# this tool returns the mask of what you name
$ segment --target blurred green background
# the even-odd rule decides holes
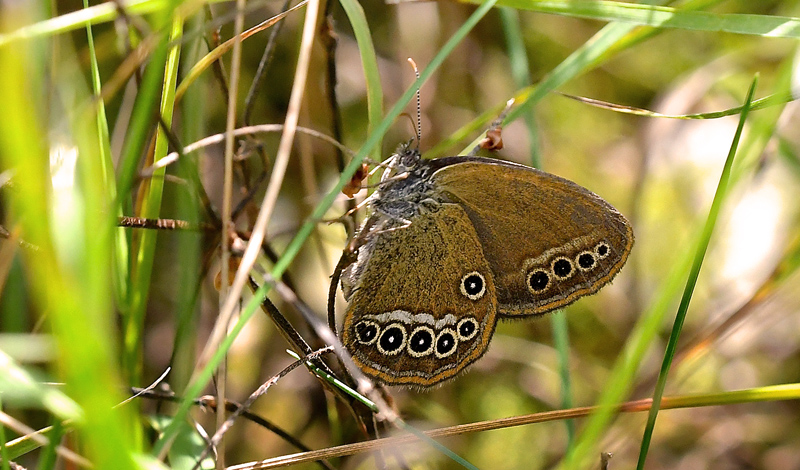
[[[35,430],[66,419],[64,445],[88,456],[100,468],[136,466],[131,456],[149,453],[157,434],[150,418],[175,412],[172,404],[142,398],[111,411],[108,407],[172,368],[167,383],[180,397],[219,314],[219,295],[214,286],[220,260],[218,231],[116,229],[117,215],[142,216],[155,203],[156,217],[213,224],[199,195],[204,191],[218,216],[222,201],[224,155],[222,143],[188,155],[153,180],[164,186],[158,199],[138,174],[151,149],[163,78],[171,61],[150,48],[145,63],[157,67],[149,96],[147,72],[127,74],[132,48],[173,27],[179,14],[165,1],[152,2],[145,14],[134,8],[112,21],[92,12],[93,53],[82,20],[62,27],[50,20],[83,8],[77,0],[46,2],[0,2],[1,138],[0,349],[4,354],[0,383],[2,410]],[[532,84],[559,77],[558,92],[671,115],[709,113],[742,106],[753,76],[759,76],[756,98],[778,95],[776,104],[750,112],[731,181],[693,296],[664,394],[670,396],[723,392],[800,382],[800,298],[797,287],[800,161],[797,104],[786,97],[797,84],[800,1],[676,1],[677,12],[698,8],[710,14],[663,28],[634,27],[604,53],[595,41],[612,18],[624,19],[621,2],[510,2],[489,11],[420,89],[422,152],[436,147],[437,156],[459,154],[486,126],[464,127]],[[739,116],[686,120],[618,112],[549,92],[503,129],[501,158],[531,165],[569,179],[604,197],[632,221],[637,240],[628,264],[609,287],[558,312],[536,320],[501,322],[487,354],[463,375],[428,392],[391,388],[391,400],[403,420],[424,429],[596,404],[602,393],[615,388],[625,400],[651,397],[688,269],[737,126]],[[367,112],[367,90],[379,85],[385,114],[415,80],[408,56],[424,69],[477,7],[457,2],[362,2],[381,82],[365,78],[362,57],[367,55],[340,3],[322,4],[298,124],[331,136],[337,120],[344,146],[357,152],[374,129]],[[660,412],[645,466],[649,469],[800,469],[800,410],[797,401],[767,398],[765,402],[693,407]],[[251,408],[314,450],[365,439],[350,413],[302,366],[282,379]],[[586,417],[567,425],[563,420],[467,434],[440,441],[482,470],[556,468],[581,439]],[[334,146],[300,132],[267,231],[268,245],[280,255],[342,173]],[[284,339],[265,315],[257,312],[234,341],[227,358],[226,397],[239,402],[292,361]],[[230,51],[204,71],[170,110],[172,138],[182,145],[225,130],[232,64]],[[287,271],[299,298],[323,320],[331,275],[347,240],[343,224],[319,221]],[[286,16],[247,124],[283,124],[296,71],[305,8]],[[252,186],[255,197],[235,221],[240,237],[250,234],[275,159],[280,133],[237,140],[232,204],[237,205]],[[181,23],[180,56],[174,58],[178,84],[209,49],[233,35],[233,3],[184,3],[180,7],[195,10]],[[599,452],[613,452],[609,468],[634,468],[647,415],[623,413],[604,428],[581,468],[599,468]],[[299,451],[257,423],[239,419],[224,439],[227,466]],[[611,373],[644,314],[656,319],[658,335],[648,341],[636,373],[621,383]],[[386,468],[460,468],[432,447],[415,443],[384,455]],[[272,27],[243,41],[236,127],[244,125],[243,106]],[[393,122],[378,151],[384,157],[415,134],[409,120],[402,117]],[[42,450],[16,450],[16,461],[28,468],[68,468]],[[249,1],[245,29],[282,12],[280,1]],[[296,309],[270,292],[270,298],[314,347],[322,347]],[[380,468],[380,460],[368,454],[329,461],[336,468]],[[94,57],[106,115],[97,120],[91,95]],[[214,434],[214,413],[194,407],[190,418]],[[197,447],[175,449],[167,463],[183,469],[180,457],[198,456]],[[597,59],[577,54],[577,72],[562,69],[565,59],[583,50],[598,51]],[[349,209],[341,193],[325,216],[333,220]],[[568,332],[568,343],[559,355],[552,331]],[[731,24],[752,27],[752,34],[724,32]],[[4,430],[8,442],[26,433],[14,427]],[[31,391],[20,387],[19,375],[31,373]],[[327,77],[336,75],[334,109]],[[326,50],[326,25],[337,46]],[[545,13],[548,3],[562,8],[562,14]],[[262,255],[257,264],[269,269],[273,263]],[[38,26],[26,39],[13,34]],[[339,322],[345,305],[339,293]],[[106,122],[108,136],[94,124]],[[319,468],[310,462],[291,468]],[[415,116],[413,100],[404,110]]]

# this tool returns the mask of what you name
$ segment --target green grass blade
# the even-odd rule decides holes
[[[511,67],[511,72],[516,86],[520,89],[531,85],[530,67],[528,59],[518,12],[509,8],[500,8],[499,11],[508,48],[508,54]],[[541,168],[541,158],[538,133],[533,110],[529,109],[524,115],[530,143],[530,165],[536,168]]]
[[[8,33],[0,34],[0,47],[22,40],[51,36],[76,30],[88,24],[92,25],[112,21],[119,17],[119,7],[115,1],[101,4],[21,27]],[[169,0],[135,0],[123,3],[127,14],[145,14],[160,10],[168,4]]]
[[[24,251],[31,296],[38,310],[47,312],[46,320],[56,340],[58,362],[54,364],[57,375],[65,384],[64,390],[82,409],[82,419],[76,424],[77,434],[89,457],[98,468],[133,469],[132,442],[128,429],[133,420],[126,409],[111,409],[119,400],[119,379],[114,360],[117,356],[112,334],[114,321],[111,292],[108,284],[113,218],[112,204],[104,193],[103,172],[97,152],[98,135],[94,120],[82,113],[79,104],[91,100],[88,91],[80,87],[83,81],[58,80],[53,91],[64,99],[64,112],[61,122],[70,132],[71,141],[52,143],[53,157],[58,150],[61,164],[51,176],[49,139],[41,124],[49,121],[38,113],[48,107],[42,103],[47,56],[47,48],[23,43],[15,48],[0,47],[0,69],[32,72],[0,74],[0,101],[13,119],[0,119],[0,157],[5,168],[13,168],[15,172],[15,189],[7,203],[19,220],[23,238],[38,249]],[[77,58],[69,55],[62,57],[65,71],[78,70]],[[4,10],[3,27],[11,26],[6,22],[13,16],[15,21],[24,16]]]
[[[504,122],[508,123],[528,113],[531,108],[551,91],[556,89],[589,68],[597,58],[602,56],[605,52],[628,34],[635,27],[625,24],[609,24],[596,34],[588,41],[572,53],[556,67],[538,84],[524,88],[515,94],[515,106],[508,114]],[[485,112],[466,126],[462,127],[459,132],[442,141],[426,153],[427,158],[435,158],[444,155],[447,150],[467,136],[485,129],[485,126],[499,115],[504,105],[502,104]],[[477,139],[465,148],[470,149],[476,145]]]
[[[471,463],[431,437],[427,436],[424,432],[409,425],[402,420],[398,419],[396,423],[401,429],[405,430],[419,438],[420,440],[429,445],[449,458],[464,468],[472,470],[479,470],[476,466]]]
[[[152,117],[156,114],[157,104],[161,102],[162,84],[169,50],[167,37],[163,37],[150,56],[137,93],[129,125],[117,168],[117,190],[123,211],[129,209],[128,199],[132,188],[138,176],[138,170],[145,147],[149,141],[148,136],[155,121]],[[175,12],[175,5],[171,5],[170,9],[163,11],[155,28],[156,32],[161,30]],[[155,34],[164,34],[160,32]]]
[[[521,109],[513,109],[505,119],[506,124],[522,116],[527,116],[533,106],[545,96],[570,80],[608,60],[614,55],[660,32],[656,29],[636,29],[634,25],[613,23],[606,26],[549,73],[539,84],[526,86],[515,93],[516,105]],[[502,104],[488,110],[425,153],[428,158],[435,158],[443,156],[455,145],[469,136],[484,130],[488,123],[497,117],[505,104]],[[684,10],[697,9],[717,2],[720,0],[695,0],[685,3]],[[465,147],[460,153],[470,150],[478,143],[479,137]]]
[[[347,15],[353,29],[358,46],[366,81],[367,97],[368,134],[371,134],[381,121],[383,109],[383,94],[376,54],[369,27],[363,8],[356,0],[340,0],[341,5]],[[375,161],[381,161],[381,140],[379,140],[370,154],[371,158]]]
[[[800,399],[800,383],[792,383],[760,387],[748,389],[705,394],[695,394],[683,396],[667,397],[662,405],[664,409],[671,409],[708,406],[713,406],[773,401],[796,400]]]
[[[176,291],[176,307],[174,311],[175,337],[171,361],[170,384],[174,390],[183,390],[186,386],[196,361],[195,353],[198,339],[201,335],[197,330],[196,316],[199,303],[203,253],[203,235],[196,233],[174,233],[180,240],[177,244],[177,261],[175,286],[186,286]],[[207,118],[209,105],[206,99],[205,87],[206,77],[201,77],[197,85],[187,89],[183,99],[179,101],[182,125],[180,139],[184,142],[194,142],[207,135]],[[197,194],[172,186],[164,189],[175,189],[164,201],[174,201],[174,210],[188,221],[199,222],[204,219],[200,212],[204,210]],[[181,54],[182,70],[189,70],[203,55],[207,45],[201,37],[195,37],[185,43]],[[197,158],[192,157],[179,159],[174,170],[177,177],[187,181],[200,180]],[[205,21],[204,13],[197,13],[186,20],[186,30],[200,29]]]
[[[559,373],[561,385],[561,401],[560,405],[562,409],[569,409],[573,407],[572,391],[569,356],[570,348],[568,325],[566,316],[564,310],[560,310],[550,315],[554,341],[554,345],[559,357]],[[575,436],[575,421],[566,419],[565,424],[567,432],[567,448],[571,447]]]
[[[125,348],[124,363],[130,384],[139,384],[141,372],[141,349],[144,342],[142,333],[154,257],[157,231],[144,230],[139,233],[138,244],[136,248],[136,258],[132,267],[133,277],[130,294],[131,300],[125,330]],[[170,126],[172,121],[176,85],[180,54],[180,44],[177,40],[182,35],[183,19],[177,16],[173,21],[170,39],[175,45],[170,50],[166,64],[160,109],[160,114],[166,126]],[[146,195],[139,213],[140,217],[154,219],[159,217],[163,192],[165,168],[156,171],[147,183]],[[157,161],[168,153],[168,139],[159,126],[154,151],[154,161]]]
[[[750,107],[750,111],[760,109],[759,113],[751,113],[746,139],[740,145],[739,155],[734,162],[731,174],[731,180],[735,183],[746,175],[758,170],[763,164],[763,155],[769,141],[776,136],[779,121],[784,114],[785,106],[790,100],[780,99],[788,96],[793,100],[797,99],[792,91],[792,81],[797,79],[795,69],[797,65],[792,57],[787,57],[781,65],[776,76],[776,80],[773,85],[773,93],[767,96],[769,107],[756,108],[756,103],[762,103],[764,100],[754,100]]]
[[[654,301],[644,313],[630,335],[626,347],[607,381],[609,385],[599,399],[601,410],[592,416],[581,435],[575,449],[565,460],[564,468],[573,468],[579,462],[586,463],[588,458],[596,451],[595,444],[604,432],[614,413],[613,404],[624,401],[635,373],[647,349],[663,323],[672,299],[675,297],[689,275],[693,252],[687,250],[677,259]],[[747,141],[740,145],[740,156],[735,160],[732,172],[731,183],[736,182],[740,178],[739,174],[745,167],[751,171],[757,167],[743,163],[758,158],[753,155],[761,155],[768,138],[777,121],[781,107],[775,107],[766,115],[762,112],[751,115],[750,121],[754,122],[764,119],[764,123],[751,126]],[[776,86],[775,91],[779,95],[787,88],[791,74],[791,57],[785,61],[783,73]],[[699,234],[689,246],[697,246],[699,242]]]
[[[57,461],[57,454],[56,450],[64,433],[64,427],[60,420],[56,419],[47,433],[48,441],[48,445],[45,446],[40,456],[37,468],[40,470],[50,470],[56,467],[55,466]]]
[[[506,7],[601,21],[617,22],[635,26],[645,26],[696,31],[733,33],[766,37],[800,38],[800,18],[768,15],[748,14],[715,13],[641,4],[606,1],[585,1],[577,2],[568,0],[560,1],[499,0],[497,5]],[[475,0],[466,0],[470,3],[480,3]]]
[[[5,433],[5,426],[0,425],[0,458],[3,470],[10,470],[10,460],[7,447],[7,441]],[[3,405],[2,398],[0,395],[0,412],[3,412]]]
[[[117,199],[115,172],[112,159],[108,123],[105,108],[105,103],[101,96],[102,84],[96,54],[91,22],[87,21],[86,26],[87,42],[90,65],[92,91],[94,98],[96,124],[98,135],[98,151],[104,177],[102,181],[105,188],[105,193],[113,200]],[[127,238],[124,229],[117,228],[114,235],[114,256],[113,273],[114,285],[116,289],[116,298],[119,303],[124,301],[127,297],[128,257],[129,256]],[[88,0],[83,0],[84,10],[89,8]],[[121,208],[117,207],[117,216],[122,215]]]
[[[727,158],[724,165],[717,189],[704,227],[698,244],[696,248],[693,261],[669,340],[653,397],[653,405],[649,412],[648,419],[645,429],[637,465],[637,469],[643,469],[647,455],[667,378],[677,347],[678,342],[701,267],[722,205],[726,197],[734,158],[737,153],[739,143],[749,111],[757,83],[757,77],[751,85],[742,111],[737,129]]]
[[[65,429],[71,429],[63,424],[58,418],[54,418],[54,425],[35,431],[35,435],[41,436],[47,439],[49,443],[43,448],[38,468],[45,468],[47,458],[45,454],[51,452],[55,453],[55,450],[59,443]],[[38,442],[29,434],[7,442],[8,459],[12,461],[44,446]]]
[[[580,468],[587,463],[587,459],[594,455],[596,442],[600,439],[616,411],[616,404],[623,402],[626,396],[641,361],[659,330],[667,313],[685,278],[691,264],[691,258],[685,254],[676,260],[664,282],[654,297],[655,299],[648,309],[643,314],[635,326],[609,377],[606,381],[608,385],[604,390],[598,401],[598,409],[585,425],[576,442],[575,446],[568,452],[559,468],[569,469]]]

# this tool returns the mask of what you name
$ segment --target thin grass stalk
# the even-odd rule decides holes
[[[664,397],[661,402],[660,409],[681,409],[705,406],[716,406],[754,403],[767,401],[800,400],[800,383],[787,384],[716,393]],[[231,466],[227,470],[247,470],[279,468],[322,459],[329,459],[378,450],[384,448],[393,448],[418,442],[418,436],[407,434],[395,436],[288,455]],[[432,438],[441,438],[514,427],[574,418],[588,417],[597,412],[598,406],[592,406],[563,410],[557,410],[457,425],[425,431],[426,435]],[[613,405],[616,411],[624,413],[636,413],[648,411],[652,405],[652,399],[644,399]]]
[[[654,118],[662,118],[682,120],[701,120],[716,119],[740,114],[743,109],[742,105],[717,111],[682,114],[666,114],[647,109],[613,103],[592,98],[578,96],[557,92],[560,96],[603,109],[625,114]],[[798,99],[790,92],[787,81],[784,86],[776,86],[777,92],[755,100],[751,103],[750,110],[763,110],[783,105]],[[774,112],[779,115],[782,111],[782,107]],[[736,174],[736,168],[742,164],[738,163],[734,168],[734,174]],[[782,75],[781,79],[788,78]]]
[[[749,106],[749,110],[764,109],[757,113],[751,113],[747,134],[740,146],[739,155],[734,162],[731,172],[731,184],[736,184],[746,175],[758,172],[763,164],[764,153],[775,134],[788,102],[800,99],[800,95],[793,88],[792,81],[797,80],[798,68],[800,64],[800,58],[796,51],[794,56],[789,56],[780,64],[778,72],[770,94],[763,99],[755,100]],[[755,108],[756,101],[761,106]],[[785,102],[780,98],[786,98]]]
[[[181,101],[188,88],[209,68],[214,66],[233,47],[234,39],[233,37],[209,51],[202,57],[197,60],[187,67],[188,71],[183,78],[177,89],[176,96],[176,101]],[[290,14],[306,6],[308,0],[303,0],[287,10],[282,11],[274,16],[250,28],[239,35],[240,41],[243,41],[266,29],[270,28],[276,25],[284,19]],[[246,11],[246,9],[236,11]],[[200,28],[201,31],[205,28]]]
[[[572,383],[570,375],[570,365],[569,358],[570,346],[568,325],[566,316],[564,310],[559,310],[550,315],[555,348],[558,353],[559,361],[559,367],[558,371],[560,379],[561,389],[561,396],[560,405],[562,409],[568,409],[573,407],[572,388]],[[575,435],[575,423],[571,420],[566,420],[565,423],[567,434],[567,448],[571,447],[574,441]]]
[[[171,362],[172,369],[169,380],[172,390],[182,391],[186,385],[195,362],[195,351],[198,336],[197,324],[194,320],[202,282],[201,277],[202,242],[205,237],[201,234],[184,233],[175,235],[181,239],[177,249],[177,276],[175,285],[183,287],[176,290],[175,329],[175,337]],[[182,118],[181,139],[185,142],[193,142],[206,134],[206,103],[203,86],[197,86],[187,90],[186,99],[179,103]],[[175,192],[176,212],[183,215],[189,221],[202,221],[200,203],[197,196],[189,191],[180,190]],[[205,43],[201,38],[196,38],[184,45],[182,56],[183,70],[189,69],[203,54]],[[188,180],[199,177],[196,157],[182,158],[176,165],[175,172],[178,177]],[[186,20],[187,29],[195,29],[202,26],[205,20],[203,13],[197,13]],[[201,85],[207,84],[202,80]],[[174,154],[172,153],[161,161]]]
[[[58,417],[54,418],[61,428],[58,432],[61,434],[56,433],[55,426],[49,426],[39,430],[35,430],[16,420],[4,413],[0,412],[0,422],[5,427],[12,430],[22,436],[6,443],[6,450],[9,452],[8,459],[13,460],[30,452],[40,447],[46,448],[54,444],[55,448],[55,452],[65,460],[76,466],[88,468],[92,466],[91,462],[70,450],[62,446],[58,445],[63,430],[66,426],[62,424]]]
[[[132,267],[132,278],[130,310],[125,333],[125,362],[129,383],[134,385],[141,383],[144,316],[146,311],[158,232],[146,230],[140,232],[136,249],[136,258]],[[180,43],[176,43],[169,51],[164,71],[164,78],[160,103],[160,115],[165,126],[171,126],[174,109],[174,99],[180,55]],[[144,197],[139,213],[140,218],[157,219],[160,214],[164,183],[164,169],[156,172],[153,178],[146,181],[143,189]],[[157,161],[166,155],[169,145],[167,136],[160,127],[157,132],[153,154],[153,161]],[[177,15],[171,23],[170,39],[174,41],[181,37],[183,26],[183,19]]]
[[[229,94],[226,124],[224,163],[223,196],[220,239],[221,247],[219,307],[222,311],[229,295],[230,245],[229,233],[234,230],[232,218],[233,163],[235,139],[233,133],[236,123],[237,108],[241,69],[241,34],[244,28],[244,14],[245,0],[237,0],[236,5],[237,13],[235,18],[229,86]],[[227,378],[227,361],[223,360],[220,364],[217,373],[217,403],[224,403],[226,398]],[[223,470],[225,466],[225,443],[220,436],[217,450],[216,469]],[[216,420],[217,429],[221,429],[225,425],[226,415],[224,407],[217,407]],[[222,315],[226,320],[223,327],[227,330],[230,317]]]
[[[262,88],[266,70],[272,62],[276,48],[276,39],[283,28],[286,22],[281,22],[275,24],[271,31],[257,68],[255,72],[244,102],[244,111],[242,117],[242,124],[248,127],[251,123],[251,117],[254,106],[256,102],[256,97]],[[280,10],[284,11],[288,10],[291,4],[291,0],[285,0]]]

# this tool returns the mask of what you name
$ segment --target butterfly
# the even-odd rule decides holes
[[[406,143],[388,161],[389,169],[368,201],[372,212],[355,236],[355,260],[342,272],[341,285],[347,304],[341,334],[342,342],[362,372],[385,384],[427,388],[454,377],[485,354],[499,318],[537,316],[565,306],[584,296],[593,294],[613,279],[627,260],[634,241],[632,227],[622,214],[594,193],[570,181],[530,167],[496,159],[471,156],[422,160],[419,150]]]

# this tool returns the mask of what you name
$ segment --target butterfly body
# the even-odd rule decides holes
[[[393,172],[384,178],[371,200],[372,213],[357,234],[357,260],[344,271],[342,278],[343,293],[348,303],[341,337],[359,368],[374,378],[386,384],[430,387],[456,375],[486,352],[498,318],[539,315],[564,306],[601,288],[617,274],[626,260],[633,243],[633,231],[625,218],[601,198],[572,182],[529,167],[493,159],[474,157],[450,157],[423,161],[417,150],[405,147],[392,158]]]

